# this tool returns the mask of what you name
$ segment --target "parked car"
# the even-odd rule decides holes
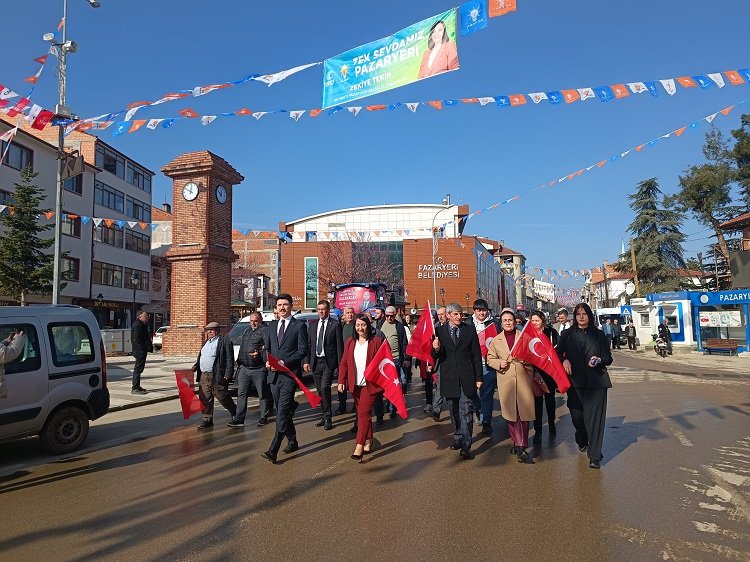
[[[163,335],[169,328],[169,326],[162,326],[155,331],[152,339],[152,343],[154,350],[160,350],[162,347],[162,343]]]
[[[7,398],[0,400],[0,443],[38,435],[44,447],[53,454],[69,453],[81,447],[88,436],[89,422],[102,416],[108,411],[110,399],[107,383],[107,369],[104,345],[96,319],[88,309],[67,305],[45,305],[21,307],[0,307],[0,339],[5,339],[10,333],[23,331],[26,336],[25,348],[17,359],[5,365]]]

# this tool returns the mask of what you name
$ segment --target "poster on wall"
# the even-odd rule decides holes
[[[376,295],[374,290],[363,287],[354,286],[341,289],[337,291],[334,306],[342,311],[346,307],[353,307],[355,314],[363,312],[377,304]]]
[[[305,273],[305,304],[304,308],[309,309],[316,309],[318,300],[318,257],[304,257]]]
[[[355,48],[324,61],[324,74],[322,108],[326,108],[366,97],[459,68],[456,40],[456,8],[412,25],[389,36]]]
[[[740,311],[701,311],[699,316],[700,327],[742,327]]]

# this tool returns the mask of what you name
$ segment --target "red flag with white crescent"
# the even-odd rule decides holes
[[[432,315],[429,300],[413,331],[406,349],[406,354],[412,357],[417,358],[426,363],[434,365],[435,361],[431,354],[432,348],[432,342],[435,334],[434,327],[432,320]]]
[[[297,384],[300,389],[305,395],[309,404],[312,408],[316,408],[320,404],[321,398],[308,389],[297,376],[297,375],[284,365],[283,365],[278,361],[280,360],[269,353],[267,354],[269,365],[270,363],[272,370],[285,372],[291,376]]]
[[[384,341],[366,368],[364,374],[365,379],[383,389],[385,397],[396,407],[398,413],[403,419],[407,419],[407,410],[400,380],[391,351],[390,346],[387,341]]]
[[[551,376],[555,381],[560,392],[565,393],[570,387],[570,381],[549,338],[529,321],[521,332],[516,337],[510,355],[535,366]]]
[[[498,333],[496,324],[493,322],[482,331],[477,333],[479,341],[482,358],[486,359],[488,351],[488,347],[493,339]]]
[[[184,419],[187,419],[193,415],[201,412],[201,404],[199,398],[193,390],[192,382],[194,377],[193,371],[188,369],[175,370],[175,375],[178,389],[179,397]]]

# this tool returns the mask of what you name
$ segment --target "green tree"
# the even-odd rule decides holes
[[[635,212],[635,217],[628,230],[632,235],[632,246],[634,251],[641,294],[649,292],[662,292],[676,290],[681,283],[676,269],[685,267],[682,244],[685,237],[680,231],[682,213],[674,209],[662,193],[655,177],[639,182],[636,192],[629,196],[631,209]],[[629,247],[617,267],[621,271],[633,273]]]
[[[750,209],[750,115],[743,114],[741,118],[741,125],[739,129],[730,131],[736,142],[731,152],[731,157],[734,161],[736,166],[737,181],[740,186],[740,194],[741,200],[747,210]]]
[[[54,257],[44,252],[54,245],[54,239],[41,239],[40,234],[52,228],[53,225],[40,223],[39,218],[48,209],[41,209],[40,204],[43,199],[42,192],[33,182],[37,175],[29,165],[21,171],[21,183],[15,183],[12,209],[0,214],[0,223],[5,229],[0,241],[0,292],[18,300],[22,306],[26,305],[27,294],[49,294],[52,289],[53,267]]]
[[[672,199],[681,211],[689,211],[698,222],[713,229],[716,236],[721,257],[728,262],[729,252],[724,234],[720,227],[721,223],[731,218],[742,209],[731,205],[732,201],[731,187],[736,178],[736,174],[726,140],[718,129],[714,128],[706,134],[706,141],[702,150],[707,162],[699,165],[691,165],[683,176],[679,178],[681,189]]]

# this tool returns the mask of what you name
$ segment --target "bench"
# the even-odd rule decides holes
[[[714,351],[726,352],[731,356],[732,354],[737,355],[738,345],[738,341],[734,339],[708,338],[703,344],[704,353],[706,350],[710,354]]]

